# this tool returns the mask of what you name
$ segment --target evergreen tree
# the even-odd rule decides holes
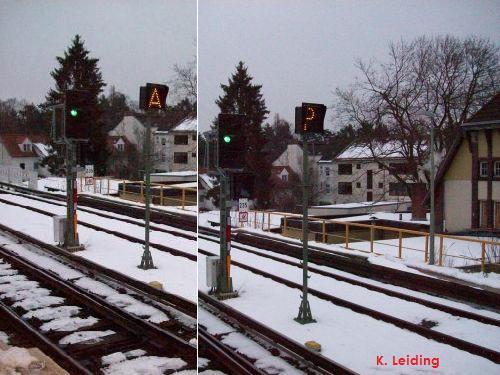
[[[97,65],[99,59],[90,57],[89,52],[84,46],[84,42],[78,34],[72,39],[72,45],[64,53],[64,57],[56,56],[59,66],[50,73],[55,81],[55,89],[51,89],[46,97],[47,102],[45,106],[63,102],[64,94],[66,90],[75,89],[82,89],[89,90],[93,95],[91,122],[89,125],[91,134],[89,143],[81,145],[81,158],[77,161],[81,164],[94,164],[96,171],[105,171],[108,154],[106,143],[106,137],[103,133],[102,125],[104,124],[99,122],[101,114],[98,104],[98,96],[102,92],[105,85],[100,71]]]
[[[267,207],[269,204],[269,199],[271,168],[271,163],[269,159],[263,151],[266,141],[262,126],[263,122],[269,113],[265,104],[261,91],[262,85],[256,85],[252,84],[253,78],[247,72],[247,68],[241,60],[236,68],[236,72],[230,77],[227,84],[220,84],[224,94],[215,101],[222,113],[244,114],[247,116],[246,133],[248,144],[246,166],[248,171],[256,174],[255,191],[255,196],[257,199],[257,204],[262,207]],[[217,126],[217,120],[214,120],[214,126]]]

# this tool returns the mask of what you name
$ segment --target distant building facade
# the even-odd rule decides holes
[[[42,161],[49,153],[48,139],[46,137],[39,135],[13,134],[2,134],[0,137],[0,166],[18,167],[29,172],[37,172],[39,176],[45,177],[49,175],[48,168],[40,166]]]
[[[317,161],[319,181],[319,196],[318,201],[323,204],[336,204],[381,201],[399,201],[403,202],[409,200],[406,184],[400,182],[373,157],[373,153],[367,146],[351,144],[332,160],[321,160]],[[407,160],[399,154],[390,154],[383,157],[378,154],[377,158],[382,158],[384,164],[403,172]]]
[[[499,93],[461,126],[462,134],[454,143],[443,162],[437,174],[435,195],[436,221],[440,230],[450,232],[465,232],[484,231],[500,233],[500,93]]]

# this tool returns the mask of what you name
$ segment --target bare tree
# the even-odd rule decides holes
[[[359,142],[369,146],[374,159],[393,174],[398,181],[406,183],[429,181],[429,169],[427,165],[429,150],[429,134],[430,124],[422,120],[418,113],[425,110],[434,112],[436,116],[433,121],[436,137],[435,148],[442,157],[459,133],[459,125],[497,92],[499,87],[499,48],[487,39],[472,37],[461,39],[450,36],[439,36],[431,38],[425,36],[409,42],[403,40],[389,45],[389,61],[381,63],[357,61],[356,65],[362,75],[349,89],[336,89],[336,101],[334,105],[338,119],[344,123],[356,124],[360,129]],[[384,159],[391,156],[403,157],[408,161],[404,169],[385,164]]]
[[[192,59],[194,60],[184,65],[175,64],[173,68],[175,74],[175,78],[171,81],[175,94],[181,98],[188,98],[191,103],[196,102],[197,96],[197,80],[196,59]]]

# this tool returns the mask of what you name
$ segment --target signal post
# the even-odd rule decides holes
[[[303,284],[301,300],[298,316],[294,320],[303,324],[317,322],[313,319],[308,298],[308,236],[309,232],[308,227],[308,205],[309,195],[308,191],[310,187],[308,156],[308,135],[313,133],[322,134],[324,126],[324,119],[327,107],[321,104],[309,103],[302,103],[302,107],[295,107],[295,134],[302,134],[303,148],[303,199],[302,203],[303,207],[302,228],[303,259],[302,263],[303,273]]]
[[[150,188],[151,158],[151,128],[149,122],[146,123],[146,132],[144,148],[145,158],[145,165],[144,169],[145,175],[145,241],[144,250],[139,268],[146,270],[155,268],[150,250],[150,212],[151,192]],[[140,87],[140,109],[150,112],[157,110],[158,111],[166,109],[166,99],[169,89],[167,85],[148,83],[144,86]]]
[[[231,190],[230,186],[231,179],[230,172],[240,171],[245,167],[245,163],[247,147],[244,127],[246,119],[246,115],[236,114],[231,114],[221,113],[218,118],[218,165],[217,169],[220,177],[220,254],[219,267],[217,279],[217,286],[215,292],[216,297],[220,299],[234,298],[239,294],[233,289],[232,278],[230,273],[231,261],[231,219],[230,215],[231,203]]]

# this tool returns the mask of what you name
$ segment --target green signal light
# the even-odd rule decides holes
[[[224,142],[226,143],[230,143],[231,141],[231,136],[230,136],[227,135],[223,137]]]
[[[71,109],[70,111],[70,115],[73,117],[77,117],[78,115],[78,110],[76,109]]]

